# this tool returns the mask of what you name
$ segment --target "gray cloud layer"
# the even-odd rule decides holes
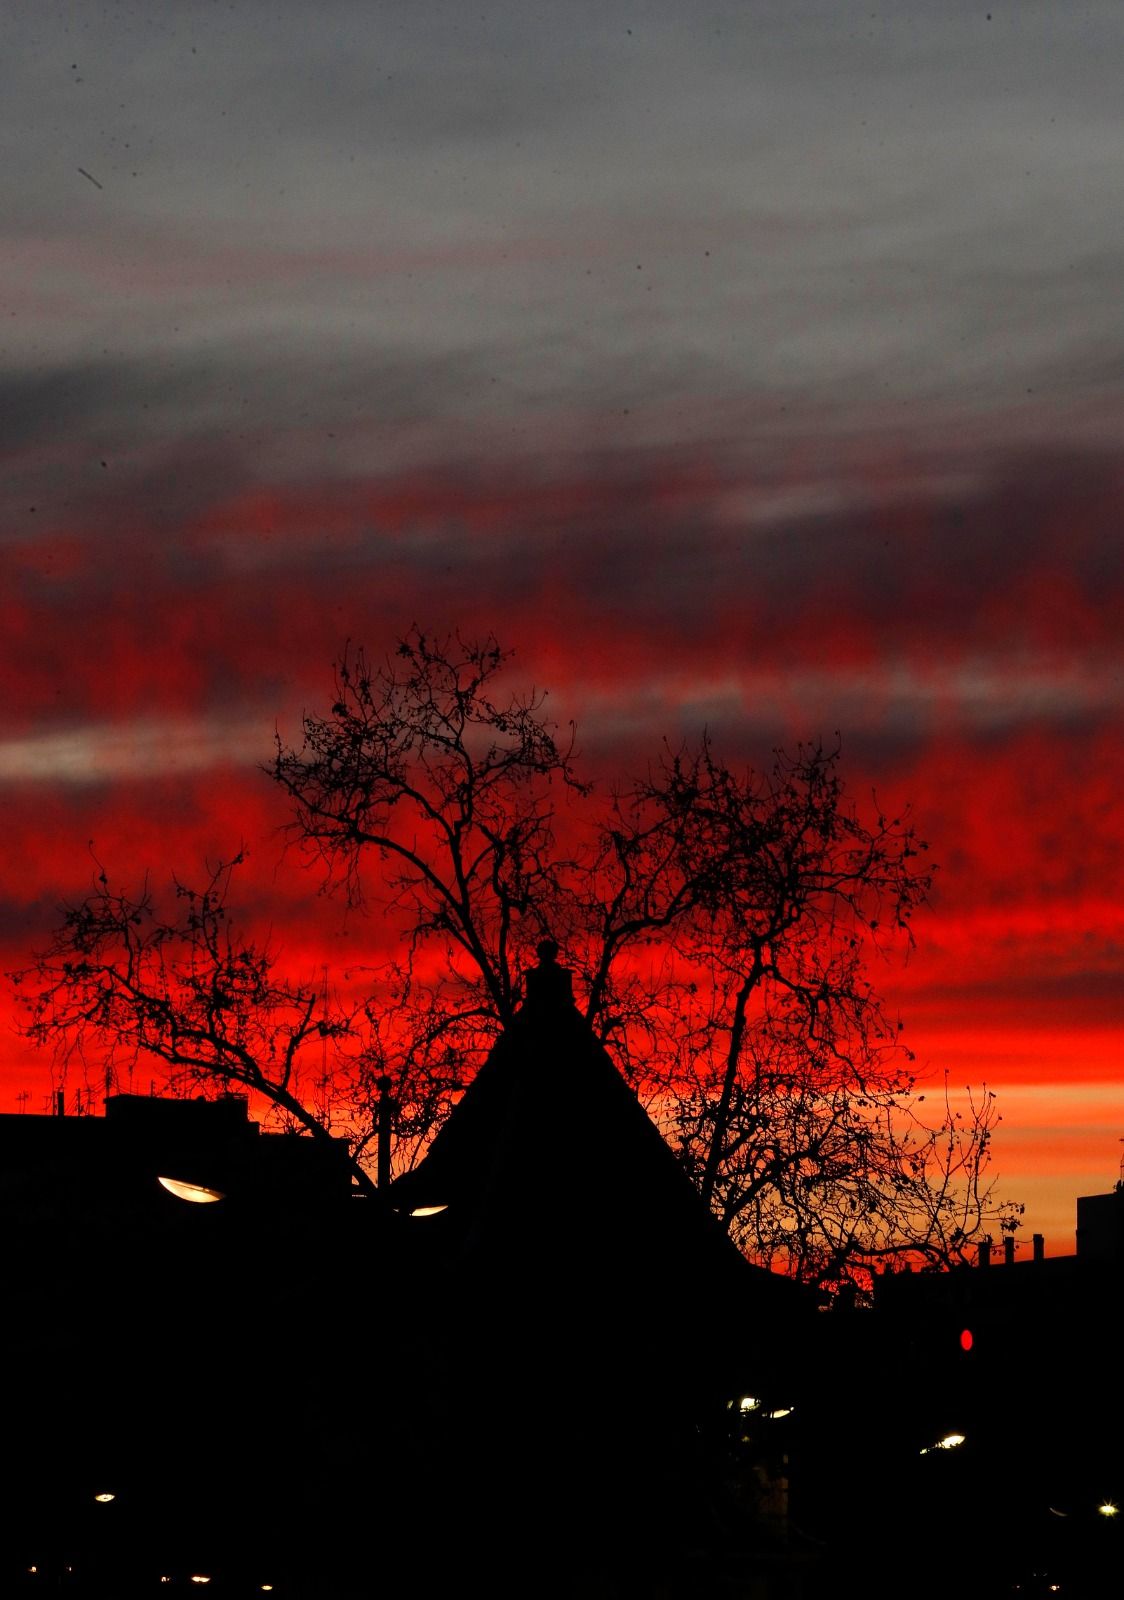
[[[921,426],[934,413],[1030,432],[1056,425],[1094,435],[1118,403],[1121,348],[1116,301],[1124,216],[1116,103],[1124,21],[1115,4],[934,7],[918,0],[879,17],[854,4],[499,6],[482,18],[456,5],[275,5],[30,7],[18,14],[6,52],[6,214],[14,273],[8,332],[13,361],[49,389],[55,372],[105,361],[149,369],[143,385],[194,425],[243,426],[248,405],[283,424],[300,392],[326,422],[360,411],[425,421],[378,441],[386,457],[440,457],[466,429],[480,449],[497,433],[530,455],[582,413],[645,442],[730,425],[731,406],[772,407],[776,426]],[[211,390],[185,402],[183,368],[213,372]]]

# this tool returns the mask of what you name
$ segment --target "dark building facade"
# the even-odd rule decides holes
[[[401,1216],[415,1216],[429,1247],[440,1315],[456,1329],[462,1376],[447,1402],[455,1421],[449,1455],[474,1507],[468,1520],[494,1592],[684,1594],[799,1593],[812,1553],[792,1532],[787,1503],[786,1433],[777,1413],[799,1379],[797,1348],[812,1309],[796,1285],[749,1265],[711,1217],[660,1134],[572,1002],[567,975],[548,952],[528,977],[527,999],[417,1169],[394,1184],[390,1195]],[[757,1415],[738,1409],[748,1395]]]
[[[339,1543],[331,1532],[362,1458],[354,1433],[317,1378],[329,1360],[343,1372],[357,1369],[361,1343],[354,1321],[355,1256],[369,1253],[371,1226],[353,1205],[345,1148],[259,1131],[242,1100],[182,1101],[122,1096],[109,1099],[104,1117],[0,1117],[0,1232],[5,1263],[0,1348],[5,1378],[5,1451],[1,1471],[0,1593],[63,1589],[122,1597],[174,1590],[209,1577],[213,1592],[310,1591],[310,1575],[322,1567],[331,1590]]]
[[[103,1117],[0,1117],[0,1229],[7,1266],[0,1352],[9,1384],[0,1593],[54,1586],[121,1597],[170,1592],[209,1577],[209,1592],[358,1597],[394,1584],[426,1596],[477,1588],[493,1595],[750,1595],[765,1600],[804,1593],[817,1551],[791,1531],[786,1410],[807,1303],[791,1284],[749,1267],[715,1225],[644,1111],[572,1004],[563,970],[545,962],[526,1001],[419,1168],[378,1199],[353,1192],[343,1147],[259,1130],[241,1101],[112,1096]]]
[[[1120,1373],[1120,1306],[1124,1264],[1124,1190],[1077,1200],[1077,1254],[1046,1258],[1037,1239],[1029,1259],[1018,1261],[1009,1247],[998,1260],[985,1248],[977,1265],[934,1274],[894,1273],[880,1277],[869,1337],[898,1415],[882,1424],[888,1447],[900,1461],[898,1512],[904,1518],[908,1503],[924,1504],[937,1525],[957,1529],[968,1504],[979,1509],[971,1561],[961,1541],[950,1537],[948,1549],[962,1558],[932,1575],[923,1593],[942,1593],[951,1572],[959,1572],[957,1593],[1098,1596],[1118,1588],[1124,1553],[1124,1394]]]

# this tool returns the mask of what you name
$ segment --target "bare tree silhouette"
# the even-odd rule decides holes
[[[894,1255],[947,1265],[988,1228],[1017,1226],[1017,1209],[997,1203],[988,1167],[997,1111],[986,1089],[958,1112],[941,1092],[932,1117],[899,1032],[867,976],[873,961],[909,949],[911,920],[931,884],[925,849],[908,816],[862,815],[843,786],[838,746],[778,751],[768,772],[736,771],[723,763],[705,735],[692,747],[664,751],[641,779],[602,794],[578,774],[573,728],[564,737],[546,714],[544,694],[509,689],[510,658],[494,640],[436,639],[415,628],[377,665],[360,652],[341,661],[329,711],[305,717],[300,746],[278,742],[270,773],[292,801],[291,842],[352,905],[383,917],[398,937],[398,954],[364,978],[363,1000],[347,1004],[324,982],[283,979],[275,952],[241,934],[227,904],[240,853],[194,889],[176,882],[171,910],[158,908],[147,884],[135,897],[113,890],[104,871],[28,969],[16,975],[29,1036],[64,1059],[89,1052],[110,1063],[145,1055],[165,1063],[171,1083],[235,1086],[265,1097],[281,1121],[321,1138],[330,1126],[350,1137],[357,1182],[366,1187],[381,1084],[391,1084],[399,1166],[410,1165],[516,1010],[534,947],[547,934],[560,941],[584,1012],[681,1157],[705,1201],[750,1257],[831,1289],[866,1282],[871,1265]]]

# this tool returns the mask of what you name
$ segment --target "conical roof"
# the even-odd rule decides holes
[[[494,1048],[417,1169],[396,1182],[392,1192],[399,1211],[444,1205],[439,1229],[464,1265],[517,1276],[528,1289],[541,1280],[613,1303],[625,1295],[649,1303],[690,1302],[694,1316],[703,1304],[736,1302],[779,1311],[802,1298],[790,1282],[748,1264],[709,1213],[661,1135],[573,1002],[569,974],[548,955],[527,976],[527,1000]]]
[[[515,1537],[525,1542],[512,1567],[535,1572],[509,1592],[576,1594],[575,1567],[599,1561],[626,1574],[630,1593],[661,1593],[667,1554],[725,1539],[725,1492],[710,1480],[726,1457],[716,1439],[735,1395],[782,1392],[805,1299],[795,1284],[748,1265],[711,1216],[660,1134],[572,1001],[568,974],[548,954],[527,977],[527,998],[418,1167],[392,1186],[391,1198],[424,1266],[411,1289],[410,1308],[443,1430],[434,1461],[457,1487],[466,1539],[489,1568]],[[652,1507],[674,1507],[675,1529],[654,1531]],[[440,1204],[442,1213],[407,1221],[410,1212]]]

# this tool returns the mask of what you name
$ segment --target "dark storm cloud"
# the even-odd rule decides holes
[[[380,651],[409,624],[497,631],[534,673],[545,646],[559,666],[556,684],[596,749],[709,726],[731,743],[761,747],[792,734],[829,737],[842,729],[851,756],[880,771],[946,731],[990,743],[1028,726],[1089,731],[1120,717],[1123,592],[1115,551],[1124,490],[1113,463],[1089,451],[975,460],[971,472],[874,471],[860,459],[848,473],[759,484],[719,454],[598,455],[543,465],[537,475],[483,468],[281,485],[259,478],[250,448],[228,448],[219,437],[164,448],[117,488],[113,480],[68,520],[56,554],[50,533],[10,545],[5,580],[9,637],[25,641],[11,667],[10,739],[0,762],[10,781],[73,776],[202,769],[246,754],[250,730],[324,684],[327,666],[349,638]]]
[[[349,431],[362,413],[364,438],[351,446],[356,456],[377,448],[380,433],[398,438],[412,429],[430,436],[443,413],[439,395],[471,396],[486,382],[476,357],[452,351],[423,358],[389,349],[360,366],[345,356],[323,367],[271,353],[259,357],[235,346],[207,359],[198,353],[123,360],[104,357],[52,368],[14,370],[0,377],[5,462],[0,542],[36,538],[45,527],[63,525],[76,536],[98,532],[104,537],[157,536],[264,482],[282,484],[328,467],[349,475]],[[34,504],[38,521],[27,520]]]
[[[476,355],[454,351],[428,356],[390,347],[370,354],[360,363],[343,351],[326,366],[289,354],[233,344],[211,354],[166,350],[145,359],[101,357],[50,367],[17,367],[0,374],[0,405],[3,409],[5,449],[10,452],[45,440],[85,442],[110,437],[124,447],[145,445],[150,439],[224,430],[235,436],[301,427],[344,419],[361,404],[380,421],[397,423],[441,412],[443,391],[462,393],[482,383],[483,371]]]
[[[807,646],[799,631],[809,609],[837,610],[888,639],[963,640],[978,628],[983,642],[1005,595],[1038,578],[1063,578],[1090,614],[1023,617],[1026,626],[1069,633],[1114,625],[1121,599],[1116,540],[1124,483],[1113,459],[1093,450],[1003,454],[989,463],[972,454],[959,473],[898,469],[891,480],[862,459],[818,482],[805,471],[794,485],[756,478],[749,466],[714,445],[709,458],[697,452],[612,452],[545,461],[530,475],[523,464],[448,467],[410,474],[283,481],[262,466],[259,441],[249,423],[243,439],[215,428],[174,444],[152,442],[72,501],[66,529],[71,539],[115,528],[142,544],[155,527],[169,535],[151,553],[151,561],[188,581],[252,570],[262,574],[309,566],[330,585],[334,572],[392,566],[417,577],[476,575],[501,610],[530,586],[556,581],[641,628],[664,620],[708,629],[722,600],[738,603],[780,643],[788,614],[796,625],[793,644]],[[407,376],[399,391],[388,381],[382,402],[408,416],[416,398]],[[84,381],[94,396],[112,386],[119,406],[128,381],[118,369]],[[295,414],[287,453],[299,461],[308,444]],[[269,485],[266,502],[245,498]]]
[[[120,364],[91,361],[54,369],[31,368],[0,371],[0,414],[3,418],[3,447],[6,456],[28,445],[57,440],[76,429],[87,436],[92,421],[102,422],[116,398],[126,369]]]

